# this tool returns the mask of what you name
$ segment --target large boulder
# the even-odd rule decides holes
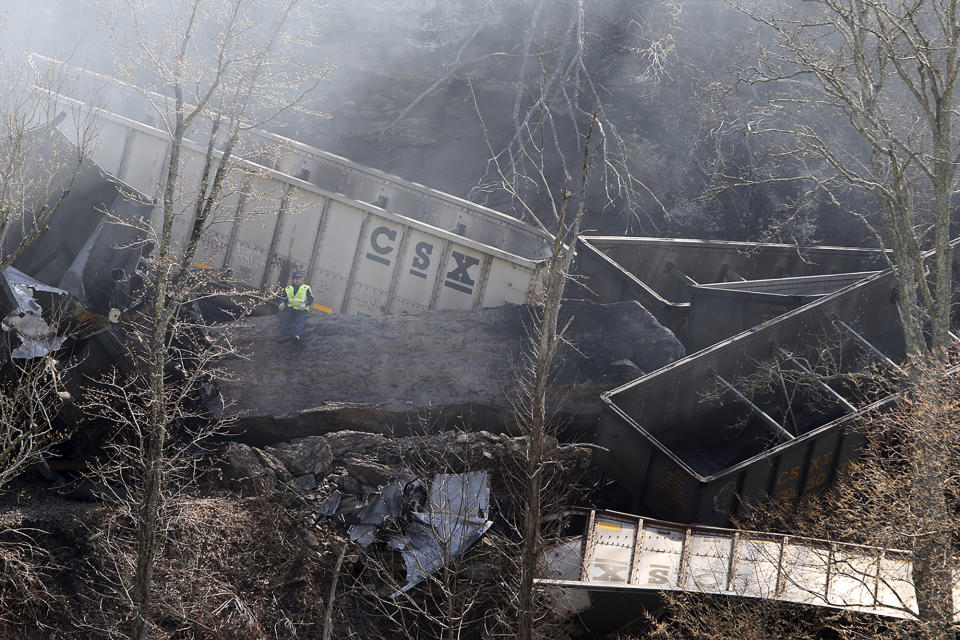
[[[317,436],[279,443],[276,447],[267,447],[266,451],[282,461],[293,476],[300,476],[306,474],[312,474],[316,476],[325,476],[330,470],[333,456],[329,445],[325,439]]]
[[[245,490],[254,492],[265,489],[276,489],[279,483],[287,483],[293,478],[282,462],[267,451],[251,447],[239,442],[228,442],[223,453],[225,479],[237,482]]]
[[[408,433],[437,431],[455,426],[503,431],[513,429],[513,402],[518,396],[516,375],[530,327],[530,307],[507,305],[470,311],[437,311],[415,316],[369,317],[311,314],[302,344],[278,343],[278,318],[270,317],[251,318],[233,330],[233,340],[245,356],[224,363],[230,374],[220,387],[248,442],[263,444],[345,429],[379,432]],[[635,301],[605,305],[572,301],[564,306],[563,317],[571,322],[564,345],[558,354],[553,388],[557,412],[574,429],[592,429],[600,409],[599,394],[682,357],[684,349],[676,338]],[[297,456],[277,450],[275,456]],[[319,471],[297,467],[302,473]]]

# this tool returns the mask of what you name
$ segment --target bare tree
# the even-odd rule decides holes
[[[543,168],[552,182],[558,183],[577,171],[581,138],[589,128],[602,129],[607,142],[599,151],[589,209],[612,209],[629,217],[637,217],[645,228],[656,228],[666,209],[642,178],[636,161],[637,147],[631,140],[630,112],[621,111],[607,82],[622,72],[633,86],[655,87],[676,63],[676,37],[681,28],[682,2],[663,0],[648,3],[584,0],[538,1],[506,4],[484,1],[470,11],[476,11],[476,20],[452,48],[437,76],[400,111],[378,134],[381,142],[425,101],[468,75],[474,85],[509,83],[509,94],[487,116],[498,121],[487,137],[499,155],[498,165],[489,162],[470,194],[479,202],[510,211],[536,225],[540,219],[535,215],[549,198],[535,178],[536,164],[530,166],[525,147],[529,127],[544,128],[544,143],[550,154]],[[499,185],[504,178],[511,182],[511,189],[534,207],[530,210],[508,197]]]
[[[366,636],[375,627],[380,638],[409,638],[434,637],[449,640],[471,636],[490,626],[494,616],[504,605],[501,540],[496,532],[486,530],[486,523],[492,516],[491,481],[500,471],[502,462],[479,454],[476,448],[478,442],[462,431],[436,431],[444,426],[424,416],[414,428],[424,433],[398,441],[398,456],[403,465],[396,480],[403,486],[404,517],[397,521],[388,518],[379,528],[379,542],[363,546],[351,544],[362,557],[363,571],[354,589],[355,597],[363,608],[377,612],[378,617],[370,630],[350,629]],[[478,533],[485,537],[482,543],[473,539]]]
[[[534,184],[546,195],[549,213],[544,222],[537,222],[553,236],[553,245],[542,278],[542,289],[532,307],[527,343],[516,365],[517,396],[514,400],[514,410],[519,429],[527,437],[527,450],[520,480],[520,490],[525,496],[523,520],[519,532],[521,543],[518,561],[517,619],[516,634],[522,640],[534,640],[539,617],[534,580],[538,574],[543,548],[541,537],[541,518],[543,514],[543,496],[554,472],[551,447],[557,426],[552,414],[555,399],[550,392],[558,354],[564,343],[564,334],[572,318],[563,318],[561,307],[574,256],[574,249],[586,209],[587,192],[592,161],[609,143],[599,125],[597,112],[578,141],[582,146],[582,158],[573,177],[565,171],[561,186],[553,184],[547,170],[548,158],[553,150],[549,145],[551,115],[545,95],[551,83],[541,60],[540,98],[536,103],[536,118],[523,121],[516,148],[496,153],[486,136],[491,164],[500,180],[499,186],[534,220],[540,220],[533,212],[533,205],[516,180],[516,156],[522,158],[526,173],[523,180]],[[483,125],[483,116],[478,106],[477,111]]]
[[[154,357],[145,343],[130,350],[129,370],[109,369],[86,389],[81,404],[86,419],[109,425],[110,432],[103,442],[103,450],[89,472],[106,515],[93,534],[104,554],[89,563],[87,582],[95,585],[104,613],[103,619],[82,621],[83,626],[92,627],[110,637],[129,637],[129,617],[143,611],[143,635],[149,628],[150,595],[151,583],[143,584],[143,540],[151,533],[151,573],[157,549],[185,530],[198,526],[186,511],[198,495],[197,482],[204,467],[208,439],[226,425],[213,416],[203,392],[217,372],[216,362],[232,352],[227,341],[212,343],[201,339],[204,328],[179,315],[168,325],[164,375],[164,396],[157,400],[149,383]],[[138,318],[124,320],[123,329],[130,335],[137,335],[150,326],[151,316],[146,314]],[[162,402],[160,413],[165,417],[163,442],[157,445],[152,405]],[[153,514],[146,514],[143,505],[149,501],[154,491]],[[163,609],[167,604],[161,596],[153,608]],[[148,533],[143,530],[150,523],[156,528]]]
[[[65,382],[71,375],[71,363],[52,354],[72,332],[68,310],[54,301],[54,308],[43,309],[42,320],[32,296],[33,288],[6,278],[10,267],[55,223],[80,173],[91,165],[88,156],[95,132],[90,119],[76,119],[72,129],[57,130],[62,115],[52,94],[70,78],[60,70],[38,70],[22,59],[12,59],[0,50],[0,300],[2,330],[0,344],[0,492],[8,491],[12,482],[26,470],[44,462],[55,446],[70,435],[58,416],[69,396]],[[3,566],[0,599],[5,610],[13,612],[32,599],[42,601],[50,598],[41,576],[49,557],[42,554],[31,533],[17,523],[3,522],[0,560]],[[18,335],[30,334],[31,344],[16,346],[12,343]]]
[[[72,79],[64,68],[39,69],[26,60],[10,60],[0,52],[0,271],[13,265],[25,249],[47,232],[67,198],[81,169],[89,162],[88,157],[97,133],[94,123],[91,118],[74,118],[69,129],[60,126],[64,114],[54,95]]]
[[[960,443],[956,428],[958,385],[955,354],[942,358],[914,359],[907,367],[901,383],[903,396],[896,406],[864,413],[858,425],[866,443],[859,459],[841,468],[834,486],[821,493],[810,493],[797,500],[795,495],[775,496],[771,501],[748,505],[737,524],[744,529],[770,531],[825,540],[868,545],[877,552],[867,571],[885,589],[880,569],[882,558],[904,555],[911,562],[901,580],[912,580],[912,588],[891,585],[891,593],[900,591],[899,602],[879,596],[893,617],[878,617],[834,601],[835,610],[804,611],[795,605],[773,601],[782,584],[770,585],[770,600],[737,597],[736,591],[724,597],[683,594],[666,594],[668,614],[655,624],[660,638],[684,633],[696,638],[753,637],[755,633],[796,637],[819,637],[825,627],[841,638],[865,638],[869,637],[955,639],[954,574],[957,564],[956,543],[958,527],[956,496],[960,467]],[[844,377],[852,392],[856,386],[869,395],[871,385],[891,385],[887,371],[868,370]],[[855,574],[838,555],[829,561],[836,568]],[[791,581],[789,570],[784,569],[782,583],[805,584],[802,575]]]
[[[509,181],[514,201],[522,216],[534,222],[538,220],[516,197],[531,203],[553,199],[535,175],[543,171],[552,180],[567,181],[578,169],[578,143],[590,130],[603,131],[604,144],[598,147],[594,181],[599,187],[599,198],[592,198],[592,207],[604,209],[612,205],[635,215],[644,210],[643,202],[652,202],[658,214],[665,210],[655,194],[635,173],[630,157],[633,150],[620,131],[621,123],[608,106],[605,90],[597,77],[607,42],[602,39],[593,40],[589,25],[593,13],[604,14],[609,8],[581,0],[550,5],[542,1],[533,4],[518,55],[519,60],[512,113],[512,129],[506,142],[497,151],[497,163],[488,162],[487,173],[479,182],[476,192],[498,191],[505,179]],[[666,73],[674,57],[672,44],[679,28],[680,4],[667,0],[648,7],[626,6],[618,17],[625,25],[625,38],[631,43],[630,54],[641,61],[643,81],[654,85]],[[529,145],[531,127],[541,130],[541,151],[550,153],[532,164]],[[656,228],[654,218],[648,214],[645,223]],[[589,195],[584,182],[584,199]]]
[[[832,204],[864,223],[881,245],[892,248],[891,265],[899,282],[899,306],[908,352],[922,354],[947,347],[949,337],[953,248],[950,244],[950,200],[956,189],[956,160],[960,145],[952,120],[956,102],[960,33],[957,28],[958,3],[951,0],[866,2],[859,0],[819,0],[772,8],[759,3],[730,3],[758,25],[756,63],[741,74],[739,80],[752,86],[758,98],[742,133],[765,141],[775,173],[759,182],[807,181]],[[937,250],[935,265],[930,268],[921,263],[924,250]],[[758,183],[731,176],[732,183],[744,186]],[[924,336],[929,324],[929,342]]]
[[[792,171],[772,176],[770,180],[808,179],[832,203],[867,225],[879,243],[892,249],[890,264],[898,281],[897,301],[909,361],[903,387],[914,399],[949,382],[935,380],[946,373],[942,363],[949,360],[954,246],[950,243],[951,201],[957,187],[956,170],[960,139],[953,123],[960,66],[959,2],[951,0],[873,2],[821,0],[792,7],[765,8],[759,3],[733,3],[761,28],[759,61],[742,75],[741,80],[764,88],[768,99],[750,124],[750,131],[770,135],[772,153],[789,160]],[[952,637],[950,608],[952,586],[943,554],[953,547],[953,530],[932,524],[949,516],[951,472],[940,449],[951,439],[922,414],[899,414],[915,453],[906,485],[918,528],[910,539],[920,618],[927,624],[926,637]],[[862,207],[851,194],[869,194],[878,216]],[[925,262],[924,251],[936,250],[935,258]]]
[[[192,0],[152,5],[119,0],[107,18],[115,36],[119,68],[124,79],[139,90],[144,101],[155,110],[168,143],[154,232],[155,256],[148,279],[147,304],[139,332],[145,347],[138,353],[143,391],[132,395],[126,381],[115,388],[125,412],[114,417],[140,429],[136,455],[138,486],[135,519],[138,534],[136,564],[128,595],[131,603],[130,636],[139,640],[148,637],[153,568],[163,525],[163,491],[170,478],[170,433],[183,421],[188,395],[183,384],[171,384],[171,369],[177,369],[188,382],[197,383],[208,357],[200,354],[198,363],[187,363],[182,354],[171,350],[180,340],[197,341],[182,317],[196,290],[190,274],[201,235],[216,218],[226,193],[235,188],[236,155],[242,132],[297,106],[322,78],[298,67],[296,55],[310,36],[313,4],[308,0],[288,0],[278,3],[255,0],[208,1]],[[184,221],[187,230],[182,239],[175,237],[174,225]],[[188,148],[199,157],[199,166],[187,161]]]
[[[363,561],[365,568],[360,584],[361,602],[372,611],[377,611],[384,638],[408,638],[435,637],[450,640],[475,634],[486,625],[503,604],[503,577],[497,567],[502,558],[498,535],[469,550],[463,544],[469,530],[459,523],[477,520],[478,515],[467,510],[477,496],[463,496],[462,512],[446,512],[428,499],[421,506],[420,516],[409,522],[416,532],[398,532],[396,540],[405,540],[404,562],[398,562],[400,555],[393,549],[370,549]],[[422,582],[412,589],[406,583],[406,578],[419,573],[423,575]],[[464,473],[449,474],[464,486],[469,486],[469,477]],[[429,489],[431,479],[424,476],[423,484]]]
[[[64,401],[68,396],[62,381],[67,372],[58,367],[58,363],[51,355],[33,359],[12,359],[2,370],[2,393],[0,397],[0,491],[27,468],[43,459],[53,445],[62,440],[65,435],[55,420]]]

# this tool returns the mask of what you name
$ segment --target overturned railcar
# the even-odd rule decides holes
[[[663,324],[672,330],[691,352],[791,310],[829,291],[828,278],[815,285],[801,281],[793,283],[793,292],[771,281],[879,270],[887,267],[881,250],[843,247],[801,247],[781,244],[635,237],[583,236],[579,238],[576,268],[581,277],[583,295],[598,302],[637,300]],[[738,295],[722,289],[694,293],[697,287],[719,283],[744,284],[731,290],[750,291],[752,295]],[[715,321],[721,312],[735,310],[719,308],[732,302],[738,298],[736,313],[725,316],[722,324]],[[749,286],[745,281],[761,281]]]
[[[49,202],[39,205],[37,209],[58,209],[47,223],[50,228],[28,244],[13,263],[14,267],[42,282],[65,290],[100,313],[106,314],[111,307],[119,305],[119,291],[136,269],[144,248],[143,239],[154,203],[86,158],[76,169],[66,166],[61,170],[65,175],[63,184],[50,182]],[[9,254],[36,223],[29,214],[8,229],[3,241]],[[51,158],[56,156],[38,149],[39,153]],[[66,139],[57,141],[62,145],[71,145]]]
[[[698,351],[744,330],[758,325],[860,281],[876,272],[862,272],[743,281],[690,286],[686,289],[690,300],[686,329],[685,344],[690,352]]]
[[[286,281],[291,270],[303,269],[315,293],[316,308],[324,311],[363,315],[421,312],[430,309],[463,309],[529,302],[538,285],[542,260],[550,253],[549,235],[504,214],[390,175],[273,134],[252,130],[240,141],[241,160],[228,176],[229,194],[216,221],[203,233],[196,261],[201,268],[229,269],[236,278],[252,287],[269,290]],[[104,144],[94,151],[94,159],[106,170],[144,193],[158,193],[169,142],[157,110],[128,88],[104,76],[82,71],[73,96],[58,96],[60,106],[68,115],[64,126],[76,127],[79,120],[94,118]],[[202,132],[197,132],[197,139],[185,148],[184,175],[199,174],[205,147]],[[77,96],[98,87],[104,107],[94,107]],[[175,225],[174,234],[183,240],[191,223],[189,215],[182,215]]]
[[[609,472],[635,495],[635,505],[652,516],[708,524],[723,524],[740,507],[740,500],[770,496],[786,498],[827,485],[850,462],[862,442],[862,434],[849,427],[861,413],[882,408],[896,399],[893,387],[883,381],[901,374],[898,364],[905,355],[895,278],[890,271],[883,271],[604,394],[598,440],[611,452],[604,463]],[[878,367],[879,374],[854,385],[836,373],[863,371],[866,366]]]
[[[566,515],[575,515],[574,522],[583,521],[583,533],[547,551],[537,584],[549,592],[560,609],[579,616],[584,637],[600,637],[663,605],[660,594],[665,591],[680,591],[738,598],[757,598],[904,619],[917,619],[918,611],[909,552],[774,533],[686,525],[611,511],[577,510]],[[955,603],[960,593],[955,590]]]
[[[131,281],[144,249],[142,239],[154,204],[83,156],[66,137],[41,125],[19,141],[29,152],[29,183],[22,186],[22,192],[6,196],[21,202],[8,214],[2,237],[2,255],[14,258],[12,264],[0,276],[0,321],[7,337],[12,357],[35,357],[57,349],[68,337],[82,339],[109,329],[109,319],[127,304]]]

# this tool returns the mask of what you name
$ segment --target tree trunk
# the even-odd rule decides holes
[[[135,607],[131,636],[135,640],[145,640],[147,634],[153,566],[156,553],[160,495],[163,483],[163,452],[167,434],[166,391],[164,377],[166,362],[166,335],[170,320],[167,297],[172,232],[174,217],[174,192],[179,174],[179,164],[184,127],[179,121],[172,142],[163,197],[163,219],[152,301],[151,335],[149,339],[149,369],[150,407],[146,438],[146,450],[143,456],[143,495],[138,515],[137,567],[132,588]]]
[[[911,386],[918,410],[911,415],[913,424],[906,425],[912,446],[909,452],[911,465],[910,507],[916,521],[912,549],[912,576],[916,593],[919,616],[923,623],[922,636],[931,640],[952,640],[956,637],[953,627],[953,581],[952,536],[951,529],[954,517],[949,507],[946,492],[949,486],[951,473],[952,416],[942,409],[941,399],[948,389],[942,384],[945,368],[932,355],[926,358],[915,358],[909,369]]]

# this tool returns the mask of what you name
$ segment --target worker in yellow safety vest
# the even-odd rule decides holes
[[[304,283],[304,275],[302,271],[295,271],[292,276],[292,284],[284,288],[282,292],[282,301],[279,306],[280,310],[280,341],[287,341],[292,340],[299,343],[303,334],[307,314],[312,306],[314,298],[310,286]]]

